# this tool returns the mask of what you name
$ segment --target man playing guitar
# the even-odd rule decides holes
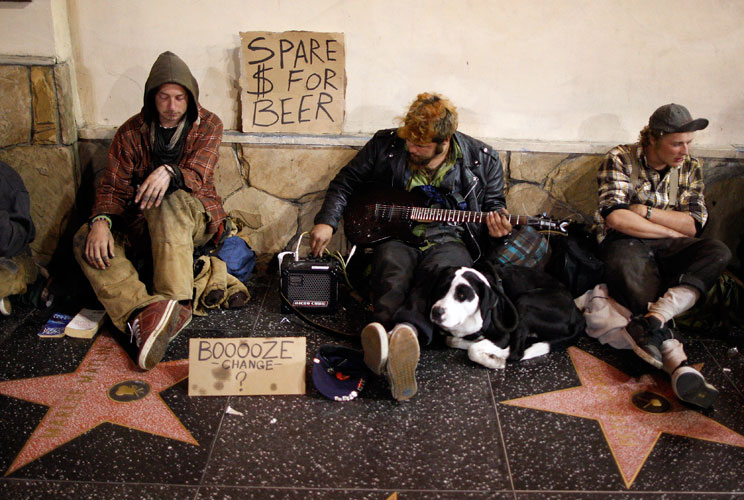
[[[442,268],[452,266],[471,266],[473,262],[487,255],[492,245],[512,232],[512,227],[506,209],[503,170],[498,153],[489,146],[457,130],[457,111],[449,100],[438,94],[422,92],[411,105],[399,128],[380,130],[336,176],[330,184],[322,207],[314,220],[315,224],[310,233],[311,252],[316,256],[323,253],[355,192],[365,184],[374,183],[409,191],[416,189],[430,196],[432,204],[441,208],[487,212],[485,223],[422,222],[412,228],[419,242],[414,244],[397,239],[389,239],[375,246],[371,287],[373,296],[373,321],[364,328],[361,335],[366,364],[378,375],[387,375],[395,400],[407,400],[416,393],[415,371],[419,357],[419,342],[428,345],[433,341],[433,326],[428,318],[429,294],[433,281]]]

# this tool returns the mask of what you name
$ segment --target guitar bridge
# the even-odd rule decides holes
[[[390,222],[393,218],[393,214],[392,207],[389,205],[375,204],[373,211],[373,220],[384,222]]]

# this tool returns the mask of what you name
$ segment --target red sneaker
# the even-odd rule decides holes
[[[149,370],[156,366],[164,356],[169,340],[170,325],[174,310],[179,304],[174,300],[162,300],[147,306],[134,317],[127,325],[132,337],[136,340],[136,344],[140,349],[138,357],[138,366],[144,370]]]
[[[189,324],[192,318],[192,307],[190,301],[186,306],[179,303],[176,304],[169,327],[169,342],[179,335],[182,330]]]

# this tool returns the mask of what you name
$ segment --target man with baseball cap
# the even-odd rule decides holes
[[[719,392],[706,381],[702,374],[689,365],[681,344],[667,324],[674,317],[692,307],[716,281],[730,260],[731,252],[725,244],[716,240],[697,238],[708,217],[703,194],[704,188],[701,162],[688,154],[695,132],[708,126],[708,120],[703,118],[694,119],[686,108],[678,104],[667,104],[657,109],[641,132],[638,143],[618,146],[609,151],[598,171],[599,201],[595,216],[600,244],[600,255],[606,266],[605,277],[611,296],[630,310],[633,315],[626,328],[628,347],[649,364],[670,374],[674,393],[683,401],[705,408],[713,405]]]

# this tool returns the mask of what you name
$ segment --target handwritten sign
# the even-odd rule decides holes
[[[241,32],[241,75],[240,80],[243,123],[243,132],[276,133],[341,133],[345,107],[345,50],[343,34],[293,31],[284,33],[261,32]]]
[[[305,394],[305,384],[306,339],[302,337],[292,337],[268,338],[191,338],[189,342],[189,396],[218,395],[268,395]]]

